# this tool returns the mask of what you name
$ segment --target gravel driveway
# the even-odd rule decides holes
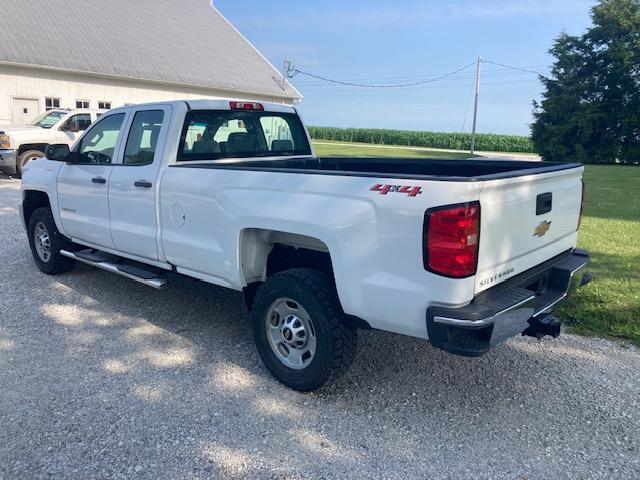
[[[51,278],[39,272],[34,265],[15,208],[19,195],[19,182],[0,176],[0,479],[81,479],[328,478],[504,478],[508,479],[593,478],[640,478],[640,351],[622,344],[564,334],[559,340],[513,339],[480,359],[457,358],[431,348],[426,341],[382,333],[362,332],[359,355],[343,382],[316,394],[302,394],[284,388],[268,375],[254,348],[240,294],[178,276],[161,292],[83,265],[71,273]]]

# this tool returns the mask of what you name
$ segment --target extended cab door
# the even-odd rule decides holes
[[[111,234],[116,247],[119,251],[153,260],[158,260],[158,243],[157,236],[158,230],[157,199],[159,192],[158,176],[162,162],[166,133],[171,111],[170,106],[156,106],[150,107],[133,108],[128,122],[125,146],[111,175],[109,193],[110,223]]]
[[[122,112],[104,116],[88,130],[84,136],[75,146],[73,150],[77,155],[76,162],[62,164],[57,180],[58,201],[61,222],[66,234],[74,239],[109,248],[115,248],[109,229],[108,183],[113,169],[112,162],[118,151],[119,140],[126,114]]]

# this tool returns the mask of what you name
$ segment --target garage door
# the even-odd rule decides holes
[[[16,125],[25,125],[38,116],[39,112],[39,101],[36,99],[16,98],[14,97],[12,102],[13,106],[12,115],[12,123]]]

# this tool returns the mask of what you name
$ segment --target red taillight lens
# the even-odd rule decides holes
[[[424,266],[427,270],[450,277],[458,278],[470,276],[476,274],[478,255],[480,219],[480,202],[471,202],[463,204],[440,207],[428,210],[425,216],[424,234],[425,238],[424,259]]]
[[[230,102],[230,106],[231,110],[256,110],[263,111],[264,109],[263,105],[259,103],[251,102]]]
[[[578,225],[577,226],[577,231],[580,227],[583,215],[585,199],[585,183],[583,179],[581,179],[582,184],[581,201],[579,217]]]

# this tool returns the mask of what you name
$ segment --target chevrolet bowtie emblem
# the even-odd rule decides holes
[[[545,220],[545,221],[541,222],[535,229],[534,232],[534,236],[542,237],[543,236],[548,232],[550,228],[551,222]]]

